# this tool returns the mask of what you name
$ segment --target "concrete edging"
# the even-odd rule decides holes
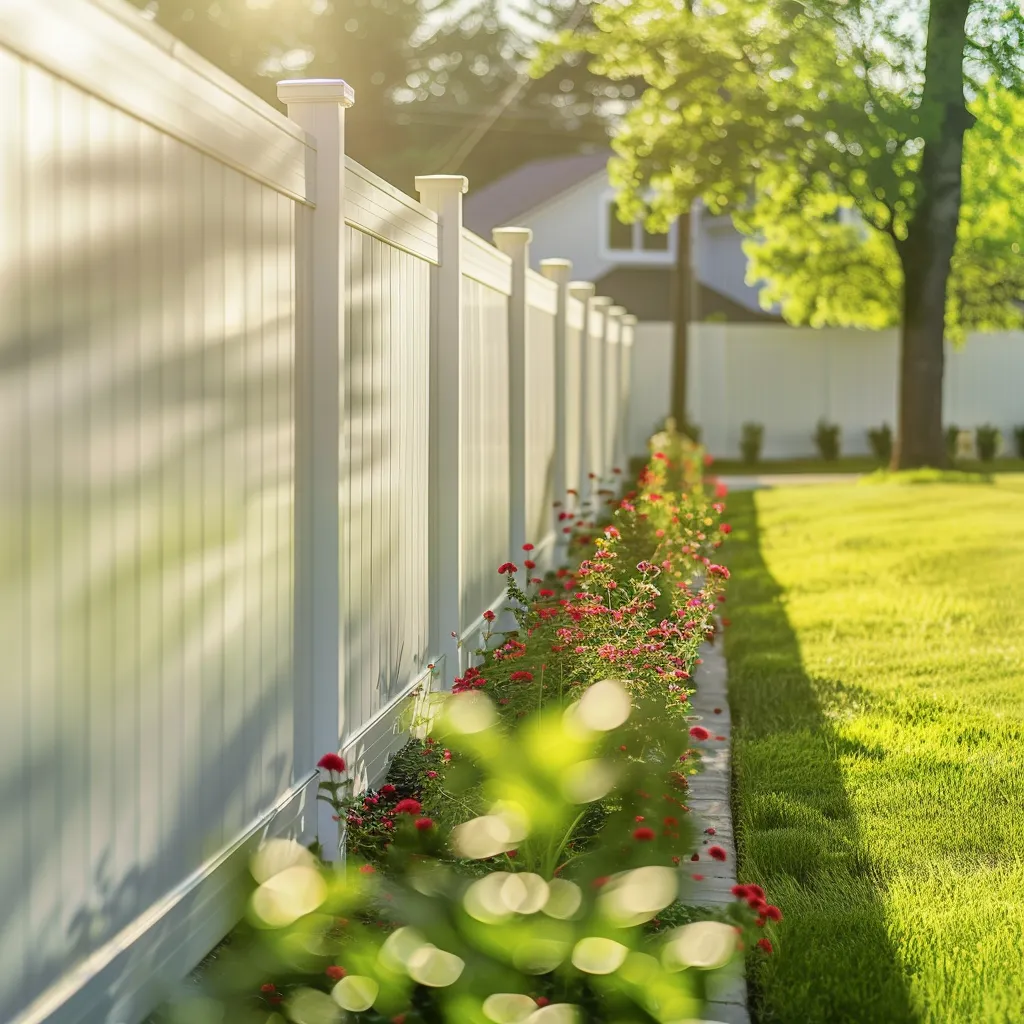
[[[714,645],[704,643],[700,652],[702,663],[696,667],[694,679],[696,691],[691,698],[692,715],[714,736],[726,736],[724,741],[709,740],[699,745],[703,755],[703,771],[689,778],[689,796],[687,803],[700,831],[699,861],[691,863],[692,873],[704,875],[703,881],[693,881],[690,900],[694,905],[718,908],[735,902],[730,889],[736,884],[737,854],[731,807],[731,739],[732,727],[727,688],[727,667],[721,630]],[[712,992],[705,1019],[709,1024],[750,1024],[743,960],[739,958],[718,987]],[[712,845],[720,845],[727,853],[727,860],[719,863],[707,857],[702,851]],[[708,828],[716,829],[712,836],[703,831]]]

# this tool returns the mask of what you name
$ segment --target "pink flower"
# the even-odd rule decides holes
[[[708,567],[708,573],[714,576],[718,576],[726,579],[730,579],[730,572],[726,567],[716,564],[710,564]]]
[[[318,767],[329,771],[341,773],[346,772],[346,762],[338,753],[329,753],[322,756],[318,763]]]

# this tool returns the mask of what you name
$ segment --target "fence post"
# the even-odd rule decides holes
[[[529,228],[515,227],[502,227],[492,230],[493,242],[496,248],[512,259],[512,286],[508,308],[509,350],[509,388],[510,460],[510,549],[512,558],[523,558],[523,544],[542,539],[527,537],[526,476],[527,467],[526,434],[527,314],[526,275],[529,264],[529,245],[533,234]]]
[[[553,492],[557,501],[567,504],[568,470],[567,440],[568,436],[567,411],[567,392],[568,386],[567,363],[567,321],[570,279],[572,264],[568,259],[544,259],[540,263],[541,273],[558,286],[558,301],[555,324],[555,455],[553,482]],[[558,564],[563,562],[564,549],[568,546],[562,541],[563,535],[553,509],[551,514],[555,524],[555,559]]]
[[[620,427],[617,434],[617,464],[622,466],[624,474],[629,474],[629,463],[632,455],[629,437],[631,401],[632,357],[635,326],[637,322],[637,316],[627,313],[621,320],[620,369]]]
[[[580,342],[579,379],[578,484],[579,491],[574,504],[574,511],[580,513],[589,487],[587,474],[589,466],[589,451],[588,428],[591,414],[590,407],[591,398],[589,385],[591,358],[592,360],[590,324],[592,308],[596,289],[594,283],[578,281],[569,283],[569,295],[583,303],[583,325]]]
[[[462,566],[460,510],[461,496],[462,421],[462,317],[463,273],[462,262],[463,196],[468,187],[468,179],[460,175],[416,176],[415,187],[423,204],[438,214],[439,264],[431,272],[430,415],[429,493],[428,497],[431,649],[444,660],[443,686],[447,689],[461,670],[458,639],[462,634]]]
[[[316,138],[316,151],[309,150],[315,189],[315,209],[299,208],[296,226],[298,317],[295,376],[295,571],[294,594],[295,692],[295,776],[313,769],[320,755],[340,750],[344,728],[344,673],[340,650],[339,444],[342,409],[341,368],[344,364],[346,306],[344,117],[354,100],[353,89],[342,80],[296,80],[277,83],[278,98],[286,104],[289,117]],[[332,860],[339,854],[340,832],[327,803],[316,801],[316,831],[325,859]]]
[[[609,311],[614,301],[608,296],[595,296],[591,301],[591,307],[599,316],[600,327],[596,338],[591,340],[592,349],[590,356],[592,363],[588,391],[593,392],[588,399],[593,429],[588,429],[588,446],[590,454],[588,460],[588,484],[587,497],[592,511],[596,512],[598,505],[597,491],[601,489],[603,477],[607,468],[604,464],[604,448],[607,386],[606,381],[608,361],[608,338],[610,327]]]

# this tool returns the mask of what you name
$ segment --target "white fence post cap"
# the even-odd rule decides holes
[[[353,88],[341,79],[299,79],[297,80],[285,80],[277,82],[277,93],[279,100],[288,105],[304,103],[324,103],[334,101],[347,108],[353,106],[355,97]]]
[[[614,317],[624,317],[627,311],[625,307],[618,305],[610,305],[607,311],[608,315]]]
[[[613,298],[606,296],[595,296],[591,301],[593,306],[610,307],[613,305]]]
[[[462,175],[447,175],[437,174],[416,176],[414,182],[416,190],[421,193],[430,189],[448,192],[454,191],[463,194],[467,192],[469,183],[467,177]]]
[[[532,239],[533,234],[531,229],[523,227],[509,226],[492,229],[492,236],[495,246],[503,251],[520,249],[529,243]]]
[[[638,320],[637,315],[627,313],[622,316],[621,324],[628,326],[633,326],[637,324]]]
[[[540,261],[540,269],[542,274],[547,278],[561,284],[567,284],[572,270],[572,261],[567,259],[557,258],[548,258]]]
[[[584,281],[570,281],[569,286],[570,294],[579,299],[586,299],[594,295],[596,288],[595,283]]]

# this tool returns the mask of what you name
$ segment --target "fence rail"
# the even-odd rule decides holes
[[[492,245],[462,227],[463,177],[420,177],[417,198],[405,195],[344,155],[344,114],[354,97],[342,81],[283,82],[284,118],[118,0],[0,1],[0,269],[0,689],[4,702],[0,751],[0,1020],[135,1023],[230,927],[234,913],[232,873],[262,837],[284,832],[337,847],[337,826],[314,800],[317,757],[342,749],[364,785],[376,781],[402,737],[398,719],[420,687],[449,683],[469,662],[487,608],[501,608],[504,585],[495,568],[531,542],[542,569],[562,557],[562,512],[596,491],[622,450],[628,375],[628,316],[553,260],[538,274],[529,269],[529,231],[499,228]]]

